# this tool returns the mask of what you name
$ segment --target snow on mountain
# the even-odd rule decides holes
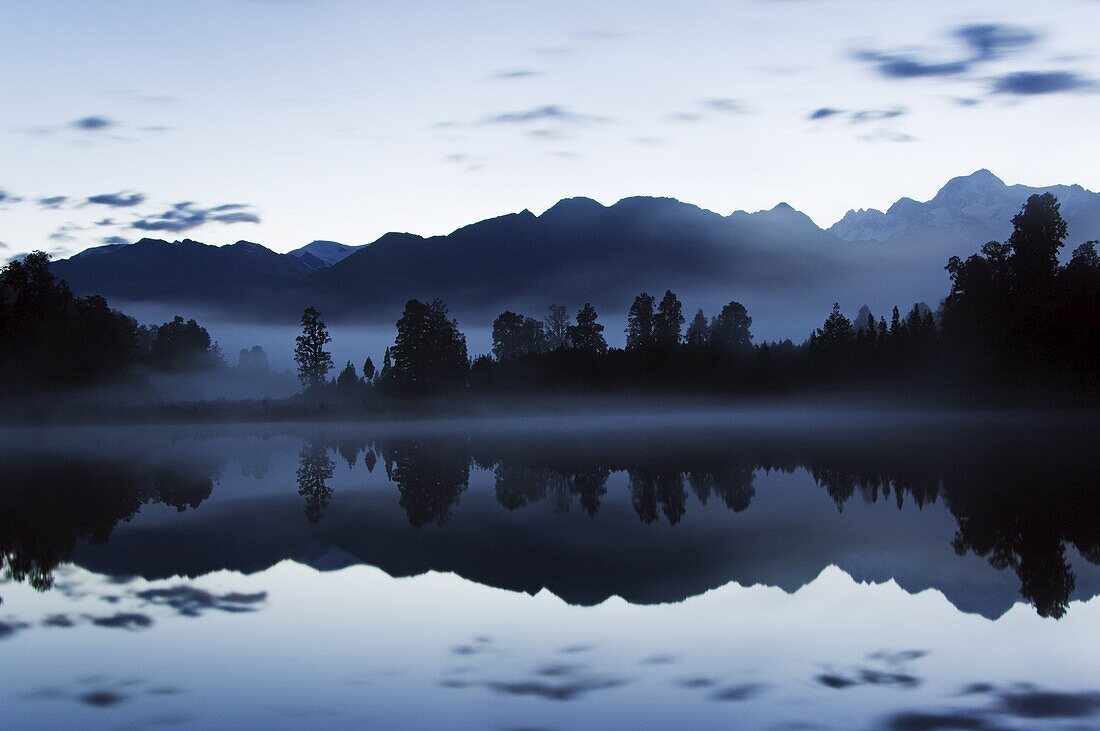
[[[326,240],[316,240],[304,246],[289,252],[289,255],[297,257],[313,269],[317,269],[330,266],[342,260],[365,245],[354,246]]]
[[[901,198],[885,212],[873,209],[851,210],[828,231],[846,241],[902,242],[908,244],[921,244],[952,249],[962,246],[973,249],[990,240],[1004,240],[1012,231],[1011,220],[1030,195],[1051,192],[1060,200],[1063,215],[1070,224],[1068,243],[1072,246],[1100,235],[1100,194],[1089,191],[1078,185],[1038,187],[1006,184],[989,170],[982,169],[971,174],[951,179],[928,202],[919,202],[909,198]]]

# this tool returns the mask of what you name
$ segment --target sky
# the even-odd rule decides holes
[[[860,0],[681,0],[677,2],[581,2],[269,0],[0,1],[0,260],[36,248],[61,256],[106,243],[132,242],[144,236],[226,243],[247,239],[286,252],[317,238],[364,244],[390,230],[439,235],[483,218],[527,209],[540,213],[561,198],[583,195],[607,204],[632,195],[670,196],[725,214],[789,203],[826,227],[852,208],[884,208],[903,195],[925,201],[949,178],[987,167],[1009,183],[1100,185],[1097,113],[1100,109],[1099,0],[1031,2]]]

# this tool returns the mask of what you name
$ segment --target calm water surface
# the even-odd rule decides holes
[[[1100,729],[1100,453],[1095,422],[1087,418],[758,412],[422,423],[12,430],[0,432],[0,724],[5,728],[157,727],[574,729],[585,728]]]

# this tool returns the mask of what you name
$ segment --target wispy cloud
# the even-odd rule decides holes
[[[99,131],[109,129],[117,126],[117,122],[102,116],[89,116],[73,120],[70,124],[71,127],[78,130],[89,132]]]
[[[903,53],[888,53],[876,51],[861,51],[854,56],[859,60],[872,64],[880,75],[895,79],[905,79],[956,76],[964,74],[970,70],[972,62],[968,60],[937,62],[928,62]]]
[[[145,196],[140,193],[133,193],[119,192],[94,195],[86,198],[86,204],[101,205],[119,208],[132,207],[140,204],[145,201]]]
[[[739,114],[747,113],[749,110],[748,106],[742,101],[734,98],[710,98],[701,100],[700,104],[704,108],[716,112]]]
[[[675,112],[668,115],[668,117],[671,121],[680,122],[694,122],[701,121],[703,117],[702,114],[695,112]]]
[[[75,241],[76,237],[73,234],[84,230],[84,227],[74,223],[69,222],[58,226],[47,238],[52,241],[61,242]]]
[[[226,204],[205,208],[197,207],[192,201],[183,201],[175,204],[169,209],[159,213],[143,217],[130,224],[131,228],[144,231],[177,233],[187,231],[211,223],[231,224],[242,223],[260,223],[261,219],[244,204]]]
[[[917,139],[915,136],[909,134],[887,129],[880,129],[873,132],[861,135],[858,139],[868,142],[911,142]]]
[[[507,69],[496,72],[490,78],[497,80],[516,80],[532,78],[544,75],[545,71],[527,68],[517,68],[513,69]]]
[[[831,107],[821,107],[809,113],[806,118],[812,121],[819,121],[841,117],[853,124],[860,124],[890,120],[899,118],[905,115],[907,111],[902,107],[896,106],[894,107],[858,109],[854,110],[847,110]]]
[[[39,197],[36,202],[43,208],[50,209],[57,209],[59,208],[68,201],[68,197],[64,195],[58,195],[54,196]]]
[[[596,115],[575,112],[564,106],[556,104],[550,104],[524,110],[505,112],[489,116],[483,120],[482,124],[492,125],[499,124],[527,124],[543,122],[570,124],[604,123],[610,121],[608,118]]]
[[[1039,34],[1029,29],[1016,26],[992,23],[962,25],[954,30],[954,35],[970,48],[974,60],[990,60],[1002,57],[1010,52],[1036,43],[1039,39]]]
[[[905,110],[900,107],[892,107],[894,108],[872,109],[866,109],[853,111],[849,115],[849,119],[852,123],[857,124],[898,118],[905,114]]]
[[[1030,96],[1057,93],[1088,91],[1097,89],[1097,81],[1071,71],[1019,71],[1000,76],[993,81],[992,89],[994,93],[1021,96]]]
[[[133,141],[135,133],[139,135],[166,131],[173,128],[158,124],[130,125],[113,118],[102,115],[90,115],[59,123],[37,125],[15,128],[15,131],[38,138],[46,139],[60,137],[75,144],[88,145],[106,141],[122,142]]]
[[[958,25],[948,35],[956,47],[946,53],[939,53],[940,59],[929,59],[926,54],[920,55],[910,50],[887,51],[863,50],[856,52],[855,58],[872,66],[882,76],[894,79],[957,77],[967,74],[977,65],[999,58],[1033,45],[1039,41],[1039,34],[1029,29],[1011,25],[992,23]]]

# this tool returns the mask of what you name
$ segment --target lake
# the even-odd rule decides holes
[[[377,423],[11,429],[0,432],[0,658],[0,723],[5,729],[55,727],[610,729],[629,728],[847,729],[1076,729],[1100,727],[1100,458],[1095,420],[1087,416],[763,409]]]

